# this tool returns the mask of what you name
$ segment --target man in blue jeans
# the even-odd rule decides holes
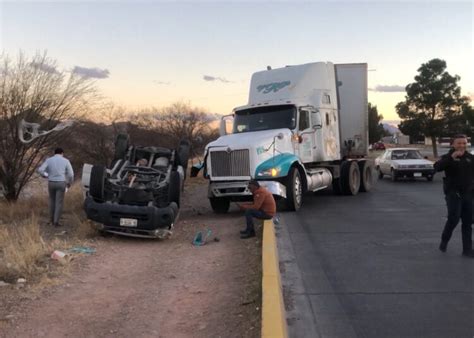
[[[55,148],[55,155],[49,158],[39,167],[38,171],[40,175],[48,179],[49,204],[50,208],[50,216],[51,222],[55,227],[60,226],[59,222],[63,207],[64,196],[66,190],[73,182],[74,178],[74,174],[70,161],[63,157],[64,152],[62,148]]]
[[[265,188],[260,186],[259,182],[255,180],[251,180],[248,185],[249,190],[253,194],[254,202],[250,204],[243,204],[239,205],[241,210],[245,210],[245,214],[247,226],[246,229],[240,232],[242,240],[248,238],[255,237],[255,232],[254,227],[253,218],[262,219],[272,219],[276,212],[276,204],[272,194]]]
[[[462,255],[470,258],[474,258],[474,252],[472,248],[472,193],[474,174],[474,156],[467,152],[467,139],[465,135],[456,135],[453,140],[452,149],[438,161],[435,164],[435,171],[445,171],[444,185],[443,185],[448,212],[448,217],[441,238],[441,242],[439,248],[442,252],[446,252],[448,243],[456,226],[461,219],[462,225],[462,242],[463,248]]]

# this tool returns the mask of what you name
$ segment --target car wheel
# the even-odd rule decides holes
[[[426,178],[428,182],[432,182],[434,177],[431,175],[427,176]]]
[[[377,165],[377,169],[376,167],[378,173],[378,177],[379,179],[383,179],[384,175],[382,172],[381,168],[378,166]]]
[[[369,161],[360,161],[358,163],[360,174],[360,186],[359,191],[362,192],[368,192],[372,189],[373,183],[373,169],[374,169],[371,162]]]
[[[299,171],[296,167],[292,167],[289,173],[287,182],[286,187],[287,191],[286,206],[289,211],[295,211],[299,210],[302,204],[303,192],[303,183]]]
[[[105,166],[96,165],[92,167],[91,172],[89,190],[89,194],[97,201],[104,201],[105,195],[105,189],[106,171]]]
[[[397,174],[396,169],[395,171],[392,167],[391,172],[391,179],[393,182],[397,181]]]
[[[211,197],[209,200],[212,208],[215,213],[219,214],[223,214],[228,212],[230,205],[230,200],[226,198]]]
[[[355,161],[347,161],[342,163],[341,168],[341,186],[343,194],[348,195],[355,195],[359,192],[361,180],[360,179],[360,172],[358,163]]]
[[[181,192],[180,176],[178,172],[176,171],[172,171],[170,176],[169,189],[169,193],[168,200],[171,204],[171,202],[175,202],[178,206],[179,208],[180,204],[180,190]]]

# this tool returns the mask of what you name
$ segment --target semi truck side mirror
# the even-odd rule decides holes
[[[315,111],[317,112],[313,112],[312,117],[312,127],[314,130],[321,129],[322,127],[322,123],[321,116],[319,111]]]
[[[232,132],[233,122],[233,115],[226,115],[221,118],[219,129],[220,136],[222,136],[233,133]]]

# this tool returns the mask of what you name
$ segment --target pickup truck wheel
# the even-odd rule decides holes
[[[89,190],[89,194],[95,199],[93,200],[103,201],[105,197],[105,188],[106,170],[104,166],[94,165],[91,170]]]
[[[183,166],[185,173],[188,166],[188,162],[190,153],[190,149],[191,145],[189,141],[185,140],[181,140],[177,151],[177,164]]]
[[[225,198],[223,198],[213,197],[209,199],[210,201],[211,206],[214,212],[218,214],[223,214],[228,212],[230,206],[230,202],[229,199]]]
[[[373,185],[373,179],[374,167],[373,167],[371,162],[369,161],[360,161],[358,163],[360,174],[360,186],[359,191],[362,192],[368,192],[372,189]]]
[[[181,181],[179,173],[176,171],[172,171],[170,176],[169,191],[169,195],[168,200],[171,204],[171,202],[175,202],[178,206],[179,208],[180,204],[180,197],[181,185],[180,181]]]
[[[343,194],[348,195],[355,195],[359,192],[360,186],[360,173],[359,166],[356,161],[347,161],[342,163],[341,168],[341,186]]]
[[[288,180],[286,186],[287,194],[286,203],[287,209],[291,211],[295,211],[299,210],[302,204],[303,190],[303,186],[300,174],[297,168],[293,167],[290,171],[288,176]]]
[[[394,182],[396,182],[398,178],[397,179],[397,174],[395,170],[392,168],[391,171],[391,180]]]
[[[120,159],[124,159],[126,155],[128,149],[129,143],[129,136],[126,134],[119,134],[116,139],[115,144],[114,162]]]

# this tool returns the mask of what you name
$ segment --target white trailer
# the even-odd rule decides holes
[[[253,198],[246,185],[250,179],[257,179],[273,193],[276,198],[282,200],[289,210],[297,210],[301,207],[304,192],[317,191],[332,186],[336,193],[352,195],[370,190],[373,182],[373,163],[365,157],[368,153],[368,135],[367,64],[335,64],[328,62],[318,62],[257,72],[252,75],[248,104],[235,108],[232,115],[224,117],[221,122],[221,137],[206,146],[204,176],[210,180],[208,195],[213,210],[218,213],[227,212],[231,201],[245,201]],[[232,133],[226,134],[225,127],[230,119],[233,124]]]

